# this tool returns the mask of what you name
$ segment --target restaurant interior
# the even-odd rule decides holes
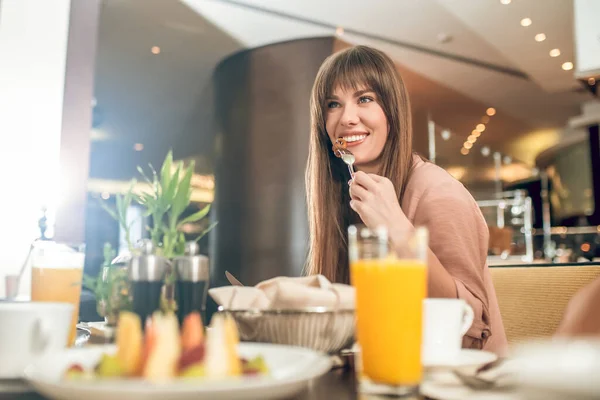
[[[277,276],[302,277],[309,244],[305,181],[310,125],[309,98],[318,69],[327,57],[355,45],[371,46],[387,53],[402,76],[410,97],[415,152],[444,169],[467,188],[476,201],[490,230],[487,258],[509,346],[553,337],[573,296],[600,276],[600,31],[600,1],[590,0],[286,0],[0,0],[0,175],[4,183],[1,204],[0,299],[31,299],[32,267],[28,264],[35,242],[85,243],[84,275],[100,278],[107,268],[131,265],[131,249],[154,238],[153,213],[143,194],[151,193],[165,170],[181,178],[189,172],[189,199],[177,213],[176,247],[190,244],[207,264],[207,287],[218,288],[241,282],[251,286]],[[559,371],[580,384],[581,393],[564,391],[555,398],[598,398],[600,385],[584,378],[600,373],[600,346],[596,343],[587,354],[580,347],[571,353],[547,352],[577,365],[579,381],[560,366],[535,382],[540,398],[548,398],[559,389],[541,390]],[[82,287],[78,321],[92,337],[109,331],[101,325],[110,320],[93,287]],[[354,390],[326,391],[323,387],[341,384],[326,374],[327,380],[303,398],[360,398]],[[468,395],[431,389],[426,398],[534,399],[535,390],[519,397],[487,397],[472,388]],[[206,300],[205,325],[219,305],[211,294]],[[0,340],[10,327],[0,324]],[[47,398],[64,398],[41,391]]]

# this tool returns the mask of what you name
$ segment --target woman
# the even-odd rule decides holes
[[[428,296],[464,299],[475,310],[475,321],[463,341],[463,347],[484,349],[503,354],[507,344],[495,293],[486,262],[488,239],[488,228],[475,201],[464,187],[442,169],[413,154],[411,116],[408,94],[392,60],[380,51],[364,46],[357,46],[330,56],[323,64],[316,78],[311,97],[311,134],[306,179],[310,236],[310,249],[307,267],[310,274],[320,273],[335,282],[349,282],[346,234],[349,224],[363,223],[368,227],[386,226],[393,244],[400,244],[404,235],[416,226],[426,226],[430,232]],[[346,166],[332,153],[332,144],[339,138],[344,138],[355,157],[357,171],[351,183]]]

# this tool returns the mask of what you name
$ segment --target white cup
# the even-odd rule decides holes
[[[17,379],[21,377],[25,367],[37,358],[51,352],[60,350],[66,347],[71,324],[73,305],[66,303],[0,301],[0,379]]]
[[[456,299],[443,299],[433,298],[431,299],[425,299],[423,305],[423,326],[422,359],[424,365],[443,365],[451,363],[456,360],[460,353],[462,345],[462,338],[472,325],[474,318],[474,314],[473,310],[464,300]]]

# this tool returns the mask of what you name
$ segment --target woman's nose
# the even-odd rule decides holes
[[[340,121],[343,126],[352,126],[358,124],[359,120],[358,111],[356,107],[352,105],[349,105],[344,107],[342,116]]]

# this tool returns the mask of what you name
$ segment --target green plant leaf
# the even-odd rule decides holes
[[[149,185],[153,185],[153,183],[151,179],[146,175],[143,169],[139,166],[137,166],[137,170],[141,175],[144,179]]]
[[[210,224],[199,236],[194,239],[197,243],[200,240],[214,228],[218,223],[218,221],[216,221]]]
[[[194,170],[194,163],[192,162],[185,171],[184,175],[179,184],[177,192],[173,201],[172,210],[172,226],[176,228],[176,221],[183,212],[190,202],[191,196],[191,181]]]
[[[194,222],[198,221],[205,217],[209,212],[211,207],[211,205],[207,205],[202,209],[186,217],[178,223],[178,228],[187,223]]]
[[[180,171],[181,173],[181,167],[180,163],[177,167],[175,172],[172,177],[169,178],[169,182],[168,186],[164,186],[163,188],[162,203],[166,210],[172,206],[173,202],[177,193],[179,181]]]
[[[171,180],[172,174],[171,176],[171,171],[173,160],[172,150],[169,150],[165,159],[162,165],[160,174],[161,176],[161,185],[164,190],[170,186]]]

